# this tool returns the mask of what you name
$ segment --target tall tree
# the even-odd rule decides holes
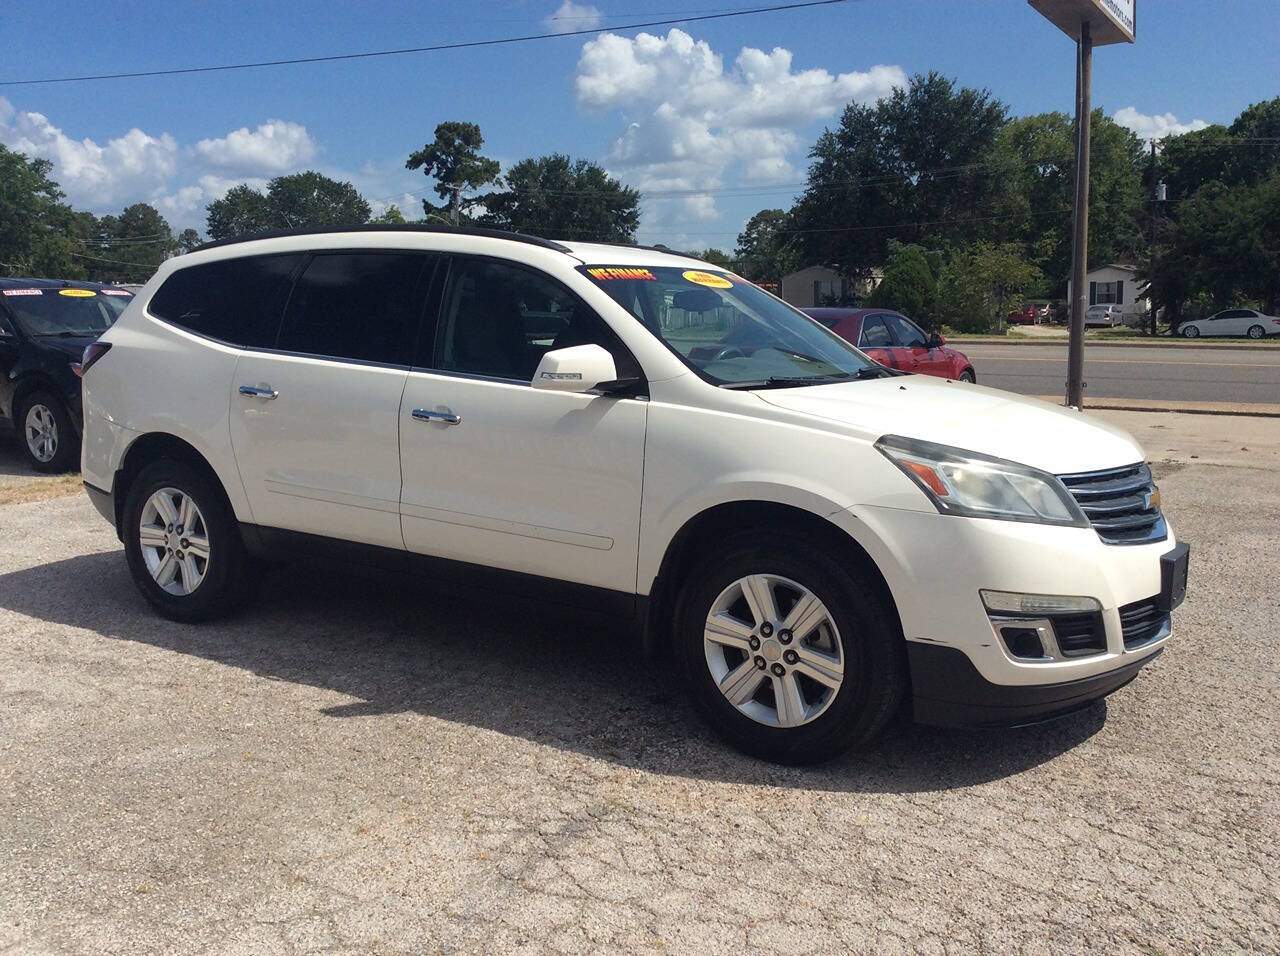
[[[560,153],[537,158],[525,159],[511,167],[500,181],[503,190],[482,197],[486,213],[480,220],[487,225],[544,237],[633,244],[639,221],[639,193],[611,176],[600,166],[583,159],[573,160]]]
[[[933,71],[912,77],[909,84],[870,106],[848,105],[837,128],[823,132],[813,150],[807,189],[793,212],[808,262],[830,265],[843,273],[864,277],[885,261],[888,238],[930,247],[967,242],[988,234],[992,201],[1000,192],[999,176],[988,164],[998,134],[1006,119],[1008,109],[987,91],[961,87]]]
[[[754,281],[777,281],[800,266],[799,246],[796,235],[789,230],[790,216],[781,209],[763,209],[750,218],[737,238],[736,253],[741,274]]]
[[[335,226],[364,224],[370,219],[370,207],[351,183],[335,180],[313,170],[270,179],[265,194],[243,184],[232,188],[223,198],[208,205],[208,234],[214,240],[273,229],[331,225]]]
[[[934,303],[937,279],[933,272],[926,250],[917,245],[897,243],[891,239],[888,250],[888,258],[883,279],[872,292],[866,303],[869,307],[892,309],[903,313],[930,328],[936,327]]]
[[[435,191],[440,198],[448,202],[451,220],[455,225],[459,223],[463,209],[476,203],[477,197],[463,197],[462,192],[477,190],[492,183],[498,178],[500,167],[498,161],[481,156],[479,152],[484,142],[479,126],[473,123],[449,121],[438,124],[435,130],[435,139],[410,155],[405,165],[407,169],[422,169],[424,174],[437,180]],[[424,200],[424,214],[431,215],[436,211],[436,207]]]
[[[999,327],[1011,303],[1022,297],[1026,290],[1040,279],[1038,268],[1023,259],[1021,248],[1016,244],[996,244],[980,241],[957,251],[943,270],[937,285],[937,308],[940,321],[961,332],[987,332]]]
[[[53,164],[42,158],[31,159],[0,144],[0,274],[76,278],[85,275],[74,254],[80,247],[73,237],[77,225],[76,214],[62,201],[63,195],[58,185],[49,175]]]

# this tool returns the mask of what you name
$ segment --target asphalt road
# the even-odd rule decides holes
[[[1198,347],[1131,346],[1085,342],[1085,404],[1089,397],[1209,402],[1280,403],[1280,348],[1205,349]],[[956,347],[972,360],[979,383],[1028,395],[1064,396],[1067,370],[1067,345],[984,343],[956,343]]]
[[[0,953],[848,952],[1152,954],[1280,951],[1280,669],[1274,649],[1280,618],[1274,571],[1280,561],[1280,437],[1265,419],[1097,413],[1138,432],[1156,466],[1167,510],[1193,550],[1191,589],[1166,652],[1114,697],[1062,722],[1010,731],[960,732],[897,725],[876,748],[814,769],[779,768],[733,754],[699,724],[663,664],[641,660],[604,624],[558,611],[284,566],[270,573],[257,603],[227,622],[189,627],[158,619],[134,591],[113,533],[80,494],[0,509]]]

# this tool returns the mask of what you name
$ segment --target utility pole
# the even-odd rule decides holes
[[[1154,279],[1157,243],[1157,215],[1160,185],[1157,163],[1157,149],[1156,140],[1153,136],[1151,140],[1151,191],[1150,238],[1148,278],[1146,293],[1150,308],[1150,334],[1154,338],[1157,334],[1156,300],[1154,294]]]
[[[1067,406],[1083,409],[1083,362],[1085,294],[1088,248],[1088,223],[1091,123],[1091,96],[1092,42],[1089,19],[1082,19],[1077,45],[1076,170],[1074,221],[1072,256],[1072,292],[1070,305],[1068,371],[1066,398]]]

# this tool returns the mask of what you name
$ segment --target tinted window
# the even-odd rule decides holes
[[[172,273],[152,299],[148,308],[153,315],[194,332],[225,342],[246,347],[271,347],[275,340],[281,313],[288,296],[292,273],[302,260],[301,254],[236,258],[184,268]]]
[[[899,345],[906,347],[925,347],[927,343],[927,338],[921,330],[913,323],[899,315],[889,314],[884,317],[889,324],[898,341]]]
[[[880,316],[871,316],[864,319],[862,325],[861,346],[865,348],[885,348],[892,347],[894,343],[887,327]]]
[[[416,253],[359,253],[317,254],[307,266],[294,287],[276,346],[279,350],[390,364],[409,365],[433,256]]]
[[[550,350],[586,344],[599,344],[613,355],[619,378],[640,377],[639,365],[603,321],[564,286],[540,272],[491,260],[456,258],[443,299],[436,366],[441,369],[530,382],[542,356]]]

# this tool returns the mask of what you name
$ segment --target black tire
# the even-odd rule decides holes
[[[1184,327],[1180,330],[1180,334],[1184,337],[1189,338],[1197,338],[1200,334],[1198,327],[1189,325]]]
[[[80,455],[80,440],[73,421],[63,402],[46,391],[37,391],[25,397],[17,410],[15,421],[21,449],[31,467],[42,473],[60,473],[74,470],[78,467]],[[28,414],[36,407],[45,409],[52,417],[55,427],[55,449],[51,458],[43,461],[36,453],[29,438],[26,425]]]
[[[828,760],[873,740],[896,714],[907,688],[905,649],[896,615],[877,589],[851,562],[823,560],[810,541],[770,534],[768,546],[759,546],[760,535],[754,533],[729,539],[717,553],[697,563],[697,576],[686,585],[677,603],[675,648],[695,704],[714,729],[730,744],[748,754],[780,763],[807,764]],[[736,581],[755,572],[780,575],[806,587],[826,605],[839,632],[845,661],[845,678],[825,711],[807,723],[786,729],[761,723],[739,711],[721,692],[706,660],[703,637],[706,618],[719,594]]]
[[[136,586],[145,598],[165,617],[184,622],[199,622],[223,616],[237,609],[251,596],[256,564],[246,552],[235,517],[220,485],[203,471],[177,460],[160,459],[145,466],[130,485],[123,510],[121,528],[127,563]],[[140,526],[144,507],[153,494],[163,488],[173,488],[191,497],[202,515],[209,545],[209,555],[203,578],[190,594],[175,595],[162,588],[148,570],[140,539]]]
[[[960,381],[972,384],[976,384],[976,375],[973,369],[966,369],[961,372]]]
[[[1251,339],[1258,340],[1263,338],[1265,334],[1265,329],[1260,325],[1253,325],[1247,331],[1247,336]]]

